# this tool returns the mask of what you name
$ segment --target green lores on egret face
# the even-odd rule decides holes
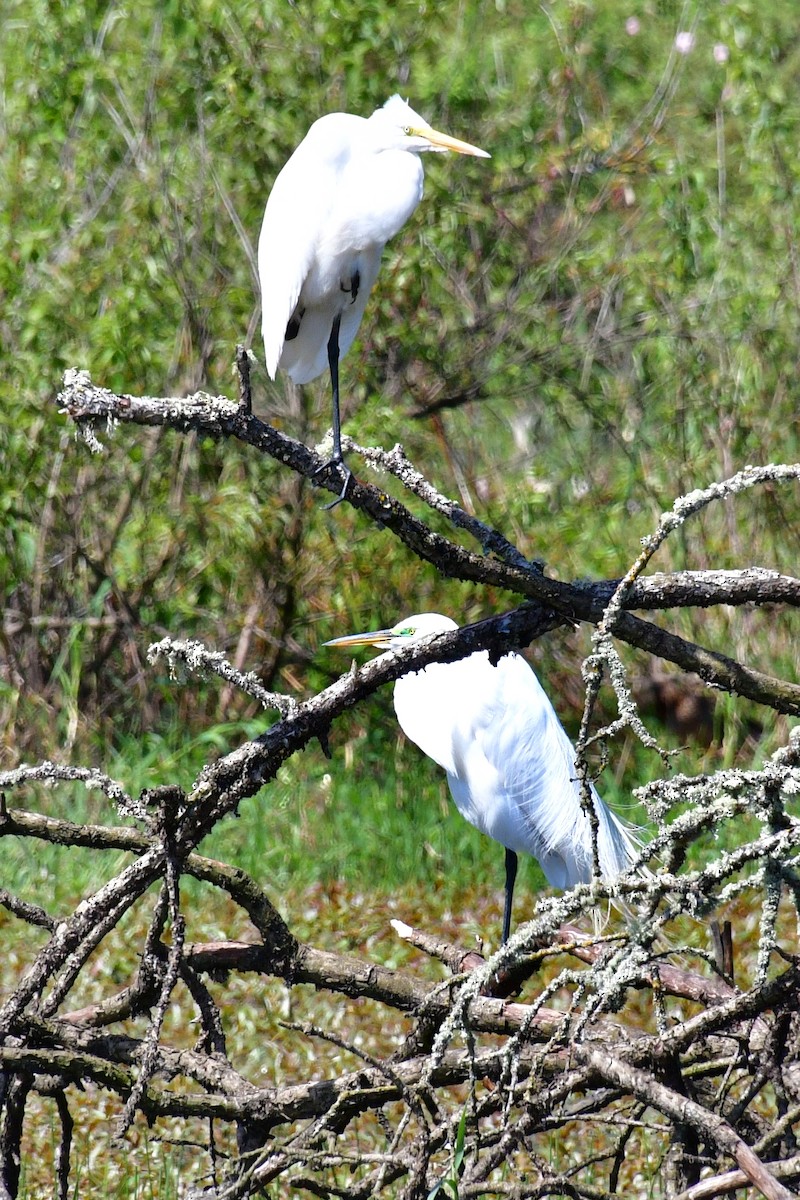
[[[329,114],[316,121],[277,177],[266,206],[258,248],[258,267],[262,301],[262,323],[267,369],[272,379],[280,367],[297,384],[309,382],[329,368],[333,391],[333,463],[342,464],[340,432],[338,364],[356,336],[371,288],[378,274],[382,249],[412,214],[423,194],[423,169],[418,155],[426,151],[452,151],[466,156],[489,157],[485,151],[435,130],[396,95],[368,118],[342,113]],[[344,469],[343,496],[350,474]]]
[[[432,664],[400,677],[394,685],[394,706],[399,723],[408,738],[445,770],[450,791],[462,817],[505,847],[506,881],[503,940],[508,938],[518,852],[526,852],[536,857],[550,885],[563,889],[591,880],[593,858],[590,822],[582,806],[573,746],[532,669],[518,653],[507,653],[493,666],[486,651],[479,651],[455,662]],[[601,875],[611,881],[628,869],[638,857],[638,839],[591,788],[598,826],[597,845]],[[325,644],[345,648],[369,644],[391,651],[417,643],[428,636],[458,629],[456,622],[439,614],[428,613],[410,616],[391,628],[337,638]]]
[[[347,648],[370,645],[390,650],[398,650],[417,643],[427,637],[435,634],[457,630],[457,624],[449,618],[438,614],[427,613],[409,617],[390,628],[349,635],[327,641],[323,645],[341,648]]]

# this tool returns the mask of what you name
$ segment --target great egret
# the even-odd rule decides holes
[[[551,885],[562,890],[592,879],[592,843],[589,819],[581,804],[573,746],[531,667],[518,653],[507,653],[493,666],[486,651],[478,651],[459,661],[432,664],[397,679],[394,686],[394,708],[405,735],[446,771],[450,791],[460,813],[474,826],[504,846],[506,871],[503,943],[508,940],[519,851],[534,855]],[[392,651],[415,644],[432,634],[458,629],[455,621],[434,612],[410,616],[391,628],[336,638],[324,644],[341,648],[372,645]],[[598,822],[598,856],[602,876],[611,881],[630,867],[638,855],[637,839],[610,810],[592,786],[592,794]]]
[[[411,215],[423,195],[423,170],[419,155],[424,151],[447,151],[487,158],[487,152],[435,130],[396,94],[368,118],[342,113],[331,113],[317,120],[279,173],[267,202],[258,248],[258,267],[262,298],[262,325],[268,374],[274,379],[279,366],[298,384],[308,383],[329,367],[333,393],[333,454],[326,466],[337,465],[343,472],[342,500],[352,473],[343,464],[340,429],[338,363],[355,338],[371,288],[378,274],[382,249]]]

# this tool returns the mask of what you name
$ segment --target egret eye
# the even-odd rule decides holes
[[[411,127],[407,126],[404,126],[402,130],[402,131],[406,136],[410,136],[412,132]]]

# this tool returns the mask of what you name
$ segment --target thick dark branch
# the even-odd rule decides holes
[[[49,979],[62,967],[108,912],[115,909],[121,913],[138,899],[160,875],[163,868],[160,850],[154,847],[126,868],[81,904],[73,915],[59,925],[15,991],[8,997],[0,1010],[0,1038],[11,1031],[29,1004],[40,996]]]
[[[316,988],[381,1002],[402,1012],[413,1014],[423,1007],[431,1020],[439,1023],[450,1010],[451,996],[449,989],[419,980],[411,974],[344,954],[327,951],[299,943],[294,957],[285,964],[276,961],[269,947],[261,943],[228,941],[194,944],[186,946],[184,961],[196,972],[214,975],[224,971],[255,972],[280,978],[290,985],[310,984]],[[535,1011],[526,1005],[488,997],[477,997],[468,1009],[470,1025],[477,1031],[505,1034],[530,1026],[530,1036],[536,1040],[547,1040],[561,1028],[563,1013],[555,1009],[542,1007]],[[61,1019],[71,1023],[96,1027],[122,1019],[132,1012],[131,996],[138,995],[135,988],[129,988],[103,1001],[65,1014]],[[156,980],[147,998],[154,999],[158,990]]]
[[[149,1084],[142,1097],[141,1110],[151,1116],[210,1116],[231,1122],[249,1117],[264,1122],[266,1128],[324,1115],[343,1097],[348,1107],[345,1119],[403,1097],[404,1089],[421,1083],[429,1065],[426,1056],[384,1067],[363,1066],[334,1078],[278,1087],[255,1087],[223,1062],[217,1062],[212,1056],[162,1048],[157,1073],[171,1080],[184,1074],[204,1084],[204,1092],[179,1092]],[[11,1071],[36,1075],[55,1074],[76,1082],[87,1079],[124,1097],[130,1094],[137,1076],[131,1068],[143,1055],[143,1043],[130,1038],[96,1039],[86,1048],[0,1046],[0,1065]],[[480,1052],[475,1058],[463,1049],[449,1052],[426,1081],[433,1087],[451,1086],[468,1080],[474,1072],[496,1080],[503,1070],[502,1055],[497,1049]],[[563,1064],[563,1052],[552,1056],[547,1072],[559,1072]],[[525,1054],[520,1079],[527,1077],[530,1054]]]
[[[67,1200],[70,1194],[69,1181],[71,1148],[74,1125],[66,1097],[63,1091],[56,1091],[55,1102],[61,1128],[61,1134],[56,1155],[56,1169],[59,1200]]]
[[[544,576],[538,563],[525,564],[525,560],[512,554],[502,536],[473,521],[465,526],[485,545],[503,554],[502,559],[473,553],[435,533],[397,501],[378,489],[353,479],[347,495],[348,502],[368,515],[380,529],[385,527],[419,557],[435,566],[443,575],[500,587],[529,599],[527,608],[541,631],[543,621],[550,627],[576,621],[600,622],[617,581],[570,585]],[[143,425],[163,425],[185,431],[192,430],[217,438],[234,437],[266,453],[308,478],[314,478],[324,461],[304,445],[285,436],[226,399],[199,393],[181,400],[116,395],[93,385],[85,372],[68,371],[59,403],[95,443],[94,428],[113,420]],[[615,621],[614,636],[697,673],[708,682],[793,715],[800,715],[800,687],[753,671],[731,659],[688,642],[627,614]],[[730,577],[728,590],[716,573],[700,573],[697,602],[685,571],[679,574],[673,587],[670,576],[640,581],[630,587],[624,607],[680,607],[718,603],[800,604],[800,581],[770,572],[747,571],[739,582]],[[341,487],[338,474],[323,485],[337,494]],[[521,632],[523,646],[535,634]],[[456,511],[452,519],[464,526]],[[791,477],[791,467],[782,476]]]
[[[98,850],[143,852],[154,844],[154,840],[133,827],[80,824],[30,811],[7,809],[0,817],[0,836],[31,837],[51,843],[67,846],[77,846]],[[16,915],[23,916],[21,909]]]
[[[449,576],[496,585],[548,606],[570,619],[598,621],[618,581],[571,585],[544,577],[538,564],[526,562],[501,535],[476,521],[462,521],[459,508],[436,493],[436,508],[450,516],[455,507],[458,524],[462,524],[496,556],[489,558],[471,553],[435,533],[411,515],[405,507],[375,487],[353,481],[347,497],[352,506],[365,512],[381,527],[388,528],[414,552]],[[225,398],[199,393],[179,400],[119,395],[94,385],[86,372],[67,371],[58,402],[82,430],[103,426],[110,420],[147,426],[165,426],[182,431],[196,431],[215,438],[233,437],[265,453],[312,480],[324,461],[306,446],[253,417]],[[744,572],[680,572],[674,575],[655,575],[634,585],[627,608],[650,608],[707,606],[720,603],[782,603],[800,605],[800,580],[752,567]],[[341,489],[338,475],[322,485],[337,495]]]
[[[37,925],[52,932],[56,927],[58,922],[39,906],[31,904],[13,895],[5,889],[0,889],[0,905],[29,924]]]
[[[800,715],[800,685],[752,669],[727,656],[700,646],[625,612],[620,612],[615,621],[613,635],[633,646],[678,665],[684,670],[695,673],[706,682],[724,691],[740,695],[789,715]]]
[[[607,1049],[599,1049],[586,1043],[579,1043],[572,1048],[578,1060],[592,1067],[599,1077],[621,1088],[654,1107],[681,1125],[689,1125],[723,1153],[731,1156],[750,1181],[769,1200],[793,1200],[793,1195],[772,1175],[751,1148],[722,1117],[695,1101],[674,1091],[643,1070],[634,1067],[611,1054]]]
[[[751,604],[762,606],[773,604],[800,606],[800,579],[760,567],[751,567],[740,570],[679,571],[668,574],[655,573],[637,580],[631,587],[627,606],[632,609],[653,609],[664,610],[673,607],[708,607],[720,604],[738,605]],[[609,587],[609,598],[616,583]]]
[[[155,838],[132,827],[80,824],[34,812],[6,809],[0,818],[0,836],[31,837],[54,844],[85,847],[97,850],[115,851],[124,850],[141,855],[158,844]],[[286,926],[264,892],[244,871],[192,852],[183,861],[182,868],[186,873],[227,891],[245,910],[273,954],[278,945],[290,949],[293,941]],[[38,910],[0,891],[0,902],[23,919],[54,929],[58,922]]]
[[[228,892],[245,910],[266,944],[264,949],[271,956],[272,967],[282,964],[285,970],[294,953],[296,942],[263,890],[243,871],[197,854],[189,854],[182,864],[185,872]],[[0,826],[0,835],[25,836],[67,846],[80,846],[103,850],[126,850],[140,854],[159,849],[155,839],[133,828],[83,825],[30,812],[5,810]],[[108,1003],[107,1021],[114,1021],[130,1015],[134,1004],[140,1012],[152,1003],[155,997],[152,989],[135,985],[126,991],[126,998],[114,997]],[[9,902],[8,907],[23,919],[39,924],[45,924],[44,916],[32,906]],[[77,949],[70,940],[71,951],[56,955],[52,943],[42,954],[53,960],[52,971],[58,970]],[[100,935],[114,910],[110,909],[88,932],[93,939]],[[57,922],[47,917],[51,931],[57,929]],[[153,882],[159,874],[153,870]]]
[[[21,1149],[25,1109],[32,1082],[30,1074],[24,1070],[7,1072],[0,1069],[0,1110],[4,1109],[3,1121],[0,1130],[0,1200],[11,1200],[17,1195],[21,1166]]]

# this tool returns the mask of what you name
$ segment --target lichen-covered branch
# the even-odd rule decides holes
[[[699,573],[696,602],[690,582],[692,572],[641,580],[641,572],[671,530],[710,503],[764,483],[788,484],[800,480],[800,465],[776,465],[747,471],[677,502],[624,580],[569,584],[547,577],[540,561],[527,562],[499,532],[464,514],[460,507],[436,491],[406,459],[400,446],[391,451],[365,450],[366,459],[392,473],[417,496],[475,538],[483,551],[479,555],[432,531],[397,500],[380,489],[354,479],[346,499],[379,527],[392,533],[414,554],[435,566],[444,576],[500,587],[529,601],[533,623],[550,622],[550,627],[575,621],[601,622],[613,597],[613,636],[700,675],[705,681],[791,714],[800,715],[800,684],[770,677],[713,650],[700,647],[635,616],[629,611],[640,606],[647,609],[751,603],[800,604],[800,580],[747,567],[738,573]],[[202,392],[183,399],[119,396],[93,384],[87,372],[68,370],[57,402],[97,450],[99,430],[110,436],[116,422],[170,427],[180,431],[197,431],[216,438],[235,438],[337,494],[341,486],[337,473],[319,475],[324,462],[315,452],[254,417],[244,406]],[[519,622],[517,645],[525,645],[533,635]]]
[[[69,1157],[80,1132],[85,1088],[100,1089],[121,1137],[143,1116],[157,1136],[191,1143],[198,1160],[190,1194],[228,1198],[269,1193],[419,1200],[435,1195],[586,1198],[639,1194],[643,1156],[666,1197],[689,1200],[745,1185],[771,1200],[783,1200],[800,1176],[800,977],[795,944],[800,908],[800,733],[755,768],[662,777],[639,792],[654,828],[635,870],[611,884],[598,879],[560,895],[542,894],[511,940],[490,957],[397,919],[392,947],[418,956],[403,966],[314,944],[265,887],[234,865],[200,854],[202,840],[246,799],[261,793],[266,807],[280,766],[316,738],[324,745],[339,716],[406,671],[486,648],[494,658],[572,620],[596,625],[580,750],[598,735],[589,718],[601,679],[612,682],[620,710],[601,737],[627,726],[652,743],[637,714],[619,651],[621,641],[678,662],[717,686],[752,697],[780,712],[800,713],[800,687],[682,638],[635,613],[726,603],[798,606],[800,581],[761,568],[643,575],[671,531],[708,505],[763,484],[791,487],[800,477],[794,465],[749,470],[675,502],[623,579],[562,584],[432,487],[396,447],[390,451],[353,449],[478,545],[477,553],[436,533],[381,490],[355,481],[347,500],[445,574],[504,588],[524,601],[509,613],[368,663],[311,697],[278,696],[201,644],[166,638],[150,651],[169,662],[175,688],[190,671],[210,672],[278,714],[272,725],[205,765],[194,780],[148,789],[138,796],[98,770],[45,763],[0,772],[0,836],[97,856],[104,882],[63,914],[47,912],[34,898],[0,890],[3,920],[23,923],[32,937],[26,969],[0,1002],[0,1190],[16,1195],[27,1115],[35,1105],[55,1103],[57,1193],[73,1186]],[[252,417],[244,378],[241,404],[199,394],[184,400],[115,396],[70,372],[60,401],[95,450],[117,420],[235,438],[309,478],[322,464],[312,451]],[[302,1044],[305,1071],[268,1078],[237,1041],[243,977],[257,982],[272,1023],[264,1037]],[[109,802],[109,819],[88,824],[35,812],[39,788],[99,787]],[[240,929],[195,939],[190,925],[198,894]],[[732,954],[723,970],[706,936],[705,921],[723,911],[732,922]],[[110,943],[125,948],[113,977],[92,975],[98,949]],[[753,932],[748,942],[739,933],[744,913]],[[313,1009],[324,996],[333,1020]]]
[[[800,1126],[800,1060],[796,1045],[775,1030],[796,1021],[800,976],[791,962],[764,979],[753,962],[750,986],[735,986],[711,973],[707,957],[679,939],[683,911],[711,911],[730,888],[746,891],[753,905],[767,904],[762,861],[778,861],[790,872],[800,856],[800,823],[786,807],[800,788],[800,739],[795,738],[760,770],[648,785],[648,802],[659,823],[655,844],[672,869],[628,878],[611,889],[588,885],[560,897],[544,897],[510,944],[489,960],[403,926],[398,931],[457,973],[437,984],[403,971],[303,943],[281,922],[263,889],[237,868],[176,848],[191,827],[183,793],[161,794],[159,815],[144,828],[84,826],[7,808],[1,831],[102,851],[126,849],[135,860],[57,927],[30,972],[4,1007],[6,1036],[0,1047],[0,1078],[28,1081],[27,1089],[10,1090],[6,1121],[12,1143],[28,1094],[61,1094],[62,1162],[72,1135],[67,1094],[86,1080],[115,1095],[125,1122],[139,1109],[152,1121],[208,1119],[238,1127],[248,1151],[219,1183],[218,1196],[234,1197],[277,1180],[283,1189],[336,1194],[337,1171],[357,1172],[349,1195],[394,1195],[397,1186],[425,1196],[446,1173],[464,1108],[455,1085],[468,1087],[463,1180],[465,1195],[501,1195],[508,1164],[524,1156],[528,1184],[514,1195],[597,1194],[588,1181],[607,1169],[626,1188],[626,1152],[641,1131],[659,1144],[665,1161],[679,1141],[673,1131],[690,1127],[705,1162],[722,1178],[745,1178],[765,1196],[782,1198],[798,1175],[779,1158]],[[254,972],[291,990],[308,987],[366,1000],[400,1014],[407,1034],[393,1057],[379,1057],[353,1044],[360,1065],[317,1079],[258,1084],[236,1067],[219,980]],[[72,1011],[59,1011],[87,951],[144,892],[142,883],[167,877],[166,900],[154,915],[138,981]],[[255,940],[199,944],[164,933],[180,926],[180,894],[169,858],[180,871],[229,896],[249,914]],[[190,1001],[206,1032],[195,1048],[176,1045],[164,1034],[163,1011],[179,975],[188,978]],[[686,848],[710,826],[732,825],[746,812],[757,821],[738,847],[689,870]],[[627,917],[612,932],[595,934],[573,922],[594,912],[610,890],[625,898]],[[685,1140],[669,1171],[690,1196],[695,1185]],[[510,1002],[490,994],[514,964],[523,996]],[[778,923],[769,929],[769,952],[786,961],[792,952]],[[12,902],[8,910],[42,928],[41,913]],[[769,1125],[776,1078],[787,1104]],[[295,1036],[327,1036],[326,1030],[293,1021]],[[733,1080],[749,1102],[732,1104],[727,1081]],[[557,1128],[565,1156],[553,1158],[551,1137]],[[153,1011],[145,1038],[131,1024]],[[331,1042],[346,1051],[350,1040],[331,1030]],[[648,1108],[661,1114],[660,1123],[641,1117]],[[15,788],[35,786],[23,777]]]

